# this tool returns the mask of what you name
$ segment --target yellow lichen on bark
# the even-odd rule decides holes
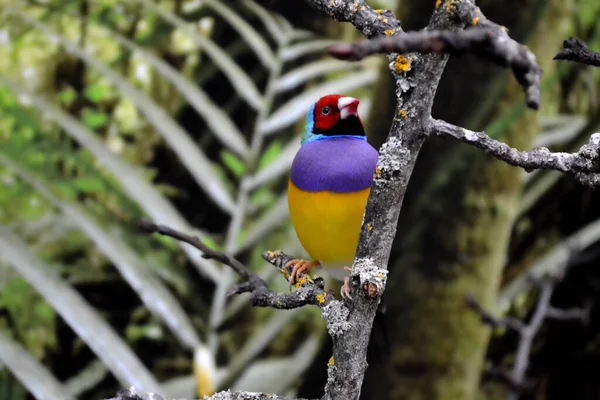
[[[411,61],[403,55],[401,54],[396,57],[396,58],[393,66],[395,71],[399,74],[404,73],[410,70],[411,65]]]
[[[326,298],[326,294],[322,293],[324,294],[320,294],[316,296],[316,298],[319,304],[323,304],[324,303]]]

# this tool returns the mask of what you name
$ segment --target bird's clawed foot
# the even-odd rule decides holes
[[[351,290],[350,283],[350,278],[351,277],[347,276],[344,279],[344,283],[340,291],[341,297],[344,299],[348,299],[352,300],[352,298],[350,294]],[[344,267],[344,271],[345,269],[349,274],[352,270],[348,267]]]
[[[289,283],[292,284],[296,283],[297,278],[300,273],[310,275],[310,271],[315,267],[317,267],[321,265],[319,261],[310,261],[299,259],[293,259],[286,264],[286,269],[293,265],[292,270],[288,279]]]

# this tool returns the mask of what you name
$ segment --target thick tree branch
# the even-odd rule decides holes
[[[528,172],[541,169],[558,171],[571,173],[583,184],[594,188],[600,186],[600,133],[596,133],[591,136],[588,144],[583,145],[577,153],[552,152],[544,147],[521,152],[504,143],[491,138],[483,132],[475,132],[448,123],[440,120],[433,120],[431,133],[441,136],[458,140],[474,146],[511,165],[521,167]]]
[[[592,51],[584,42],[576,38],[570,37],[563,42],[563,49],[552,59],[557,60],[567,60],[597,67],[600,67],[600,53]]]
[[[538,109],[540,101],[540,84],[542,72],[541,68],[537,65],[535,56],[528,48],[509,38],[507,34],[501,29],[494,31],[482,28],[471,28],[463,31],[424,31],[412,32],[394,37],[381,37],[369,40],[364,40],[349,44],[337,44],[330,46],[328,50],[329,54],[337,58],[355,61],[360,60],[372,54],[385,53],[406,53],[411,52],[460,54],[469,52],[500,65],[511,68],[516,78],[523,87],[527,96],[527,104],[530,108]]]

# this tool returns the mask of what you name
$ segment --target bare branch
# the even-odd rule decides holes
[[[476,300],[471,294],[466,297],[466,303],[467,307],[479,314],[483,323],[491,326],[495,328],[498,327],[505,327],[517,332],[521,332],[524,328],[524,325],[522,321],[516,318],[511,317],[499,318],[494,316],[490,313],[485,310]]]
[[[515,382],[513,375],[511,370],[505,367],[489,366],[484,371],[484,376],[489,379],[505,384],[512,392],[521,392],[526,391],[532,387],[533,387],[533,382],[527,381],[520,383]]]
[[[503,66],[511,68],[515,77],[525,91],[527,107],[538,110],[541,98],[540,86],[542,71],[537,63],[535,55],[526,47],[516,42],[508,36],[506,29],[488,20],[473,1],[448,2],[446,6],[448,13],[457,18],[465,25],[478,27],[462,31],[449,30],[439,31],[430,30],[397,35],[397,33],[386,35],[391,37],[379,37],[366,41],[361,41],[350,44],[339,44],[329,47],[329,53],[335,57],[342,59],[359,60],[369,55],[379,53],[405,53],[409,52],[432,53],[443,53],[456,54],[469,52]]]
[[[523,87],[527,96],[527,104],[530,108],[538,109],[540,101],[540,85],[542,70],[537,64],[536,59],[532,52],[526,47],[509,38],[503,30],[499,29],[495,31],[481,28],[471,28],[463,31],[424,31],[412,32],[394,37],[379,37],[374,39],[358,41],[352,44],[337,44],[330,46],[328,50],[329,54],[337,58],[355,61],[360,60],[370,55],[380,53],[407,53],[411,52],[460,54],[468,52],[498,64],[512,69],[516,78]]]
[[[541,99],[540,85],[542,72],[541,68],[538,66],[535,55],[525,46],[519,44],[509,37],[508,33],[506,28],[495,23],[486,18],[479,8],[475,5],[475,1],[453,1],[448,3],[448,11],[458,18],[467,26],[476,26],[490,31],[494,33],[494,42],[492,46],[500,49],[505,48],[499,51],[498,56],[503,54],[507,57],[504,61],[497,59],[494,61],[500,64],[512,68],[515,77],[525,92],[527,107],[538,110]]]
[[[564,321],[572,320],[576,320],[580,321],[584,324],[587,324],[589,320],[589,314],[591,309],[590,304],[585,307],[581,307],[568,309],[560,309],[553,307],[549,307],[547,314],[547,318]]]
[[[577,153],[552,152],[545,147],[524,151],[518,151],[504,143],[491,138],[483,132],[475,132],[448,123],[440,120],[433,120],[431,133],[441,136],[458,140],[474,146],[511,165],[521,167],[529,172],[541,169],[572,173],[578,181],[587,186],[596,187],[600,186],[600,133],[596,133],[591,136],[588,144],[583,145]]]
[[[537,305],[533,315],[528,325],[520,333],[520,340],[516,355],[516,360],[512,372],[513,379],[517,386],[521,386],[525,383],[527,368],[529,364],[529,358],[531,351],[533,340],[541,327],[547,315],[548,310],[550,306],[551,297],[554,289],[554,283],[550,280],[543,280],[541,292],[539,296]],[[507,398],[516,400],[519,396],[519,392],[513,389]]]
[[[250,279],[252,272],[247,269],[244,265],[234,258],[214,250],[205,245],[199,238],[179,232],[167,226],[163,225],[155,224],[147,220],[142,220],[139,224],[140,229],[141,229],[148,233],[158,233],[165,236],[171,237],[177,240],[191,245],[202,252],[202,257],[206,259],[214,259],[224,264],[229,266],[244,279]]]
[[[600,53],[592,51],[584,42],[576,38],[570,37],[563,42],[563,49],[552,59],[557,60],[563,60],[572,61],[597,67],[600,67]]]
[[[466,300],[468,306],[480,315],[483,322],[494,327],[502,325],[512,329],[518,333],[520,338],[513,367],[511,371],[501,367],[490,368],[486,373],[492,378],[506,383],[510,388],[507,399],[512,400],[517,400],[521,392],[531,386],[527,381],[527,373],[533,341],[546,319],[569,320],[579,320],[586,325],[591,308],[591,302],[587,302],[585,307],[564,310],[556,308],[551,305],[551,298],[559,278],[555,276],[538,279],[533,279],[533,283],[541,289],[534,312],[528,324],[513,318],[507,318],[499,319],[494,317],[482,307],[478,303],[472,296],[468,296]]]
[[[196,237],[182,233],[164,225],[158,225],[144,219],[139,223],[140,228],[149,233],[158,233],[189,244],[200,250],[204,258],[217,260],[230,267],[242,278],[243,282],[235,286],[229,291],[229,295],[245,293],[251,293],[251,303],[255,306],[282,309],[291,309],[301,307],[308,304],[325,307],[335,298],[333,292],[325,292],[323,279],[312,280],[309,276],[301,276],[296,285],[297,290],[290,293],[280,293],[270,290],[266,282],[234,258],[218,251],[209,248]],[[291,272],[286,269],[286,263],[293,258],[280,251],[267,251],[261,256],[277,268],[286,276]]]

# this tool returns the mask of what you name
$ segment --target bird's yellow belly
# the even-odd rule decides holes
[[[358,192],[346,193],[334,193],[326,191],[316,192],[306,192],[299,189],[289,180],[288,187],[288,202],[291,219],[297,235],[303,247],[312,258],[320,262],[325,268],[340,269],[345,266],[351,266],[357,247],[363,215],[370,191],[370,187]]]

